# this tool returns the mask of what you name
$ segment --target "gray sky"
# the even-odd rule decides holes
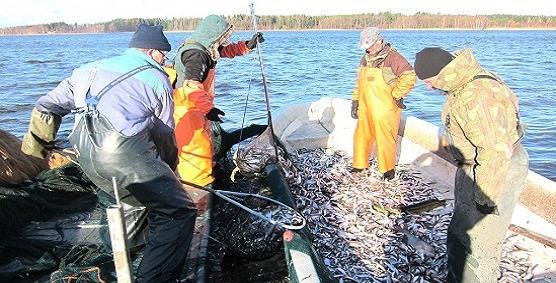
[[[494,14],[539,15],[556,16],[556,2],[549,0],[468,0],[464,1],[418,0],[307,0],[203,0],[199,1],[185,0],[166,0],[160,1],[144,0],[2,0],[3,7],[0,11],[0,27],[57,22],[63,21],[70,24],[77,23],[92,23],[108,21],[117,18],[128,18],[139,17],[146,18],[201,17],[211,14],[227,15],[240,14],[249,14],[249,3],[254,3],[256,13],[262,15],[287,15],[296,14],[319,15],[332,15],[389,12],[395,13],[412,14],[419,12],[474,15]]]

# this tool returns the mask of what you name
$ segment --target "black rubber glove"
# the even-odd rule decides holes
[[[406,109],[406,107],[404,103],[403,102],[403,98],[401,98],[396,100],[395,101],[396,105],[401,109]]]
[[[164,133],[152,132],[153,141],[156,146],[158,152],[161,160],[168,164],[173,171],[175,171],[177,167],[178,161],[178,151],[174,131],[168,133]]]
[[[253,49],[256,48],[257,44],[260,43],[264,42],[265,40],[262,32],[258,32],[253,35],[253,37],[248,41],[246,41],[246,44],[249,49]]]
[[[354,119],[358,119],[358,104],[359,104],[357,100],[352,100],[351,111],[351,117]]]
[[[214,107],[206,114],[206,118],[211,121],[220,122],[222,123],[223,122],[219,116],[220,115],[225,116],[225,113],[221,110],[215,107]]]
[[[499,213],[496,205],[492,202],[488,203],[490,204],[485,204],[483,205],[476,202],[476,207],[478,211],[484,214],[492,214],[499,215]]]

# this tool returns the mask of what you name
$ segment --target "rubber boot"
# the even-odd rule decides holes
[[[395,176],[395,169],[392,169],[387,171],[383,174],[382,179],[385,180],[389,181],[392,180]]]

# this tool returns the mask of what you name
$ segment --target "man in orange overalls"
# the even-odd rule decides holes
[[[395,177],[396,151],[396,143],[401,113],[404,108],[403,99],[412,89],[416,80],[416,75],[410,63],[384,40],[376,28],[371,27],[361,31],[360,45],[365,51],[360,64],[355,88],[352,97],[352,109],[351,114],[353,118],[358,120],[354,136],[354,147],[353,168],[356,173],[369,167],[369,158],[374,144],[376,143],[376,154],[378,161],[378,171],[383,174],[383,179],[390,180]]]
[[[215,88],[215,74],[217,61],[220,57],[231,58],[247,54],[256,47],[257,43],[265,41],[261,33],[256,33],[250,40],[233,43],[227,43],[235,27],[221,16],[209,15],[200,22],[192,36],[184,42],[178,50],[174,62],[174,66],[177,76],[174,94],[174,102],[175,106],[174,117],[176,124],[176,138],[178,149],[179,163],[177,169],[178,173],[183,180],[201,186],[210,185],[214,180],[212,175],[213,159],[213,152],[210,121],[221,121],[219,115],[225,115],[224,112],[214,106]]]

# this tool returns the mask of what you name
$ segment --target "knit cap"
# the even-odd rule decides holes
[[[437,47],[429,47],[425,48],[417,53],[414,65],[414,69],[418,78],[422,80],[430,78],[435,76],[439,74],[441,70],[453,60],[454,56],[449,52]]]
[[[163,27],[159,25],[150,25],[143,23],[138,25],[137,29],[133,35],[129,43],[129,47],[149,49],[154,49],[164,51],[171,51],[171,46],[163,32]]]

